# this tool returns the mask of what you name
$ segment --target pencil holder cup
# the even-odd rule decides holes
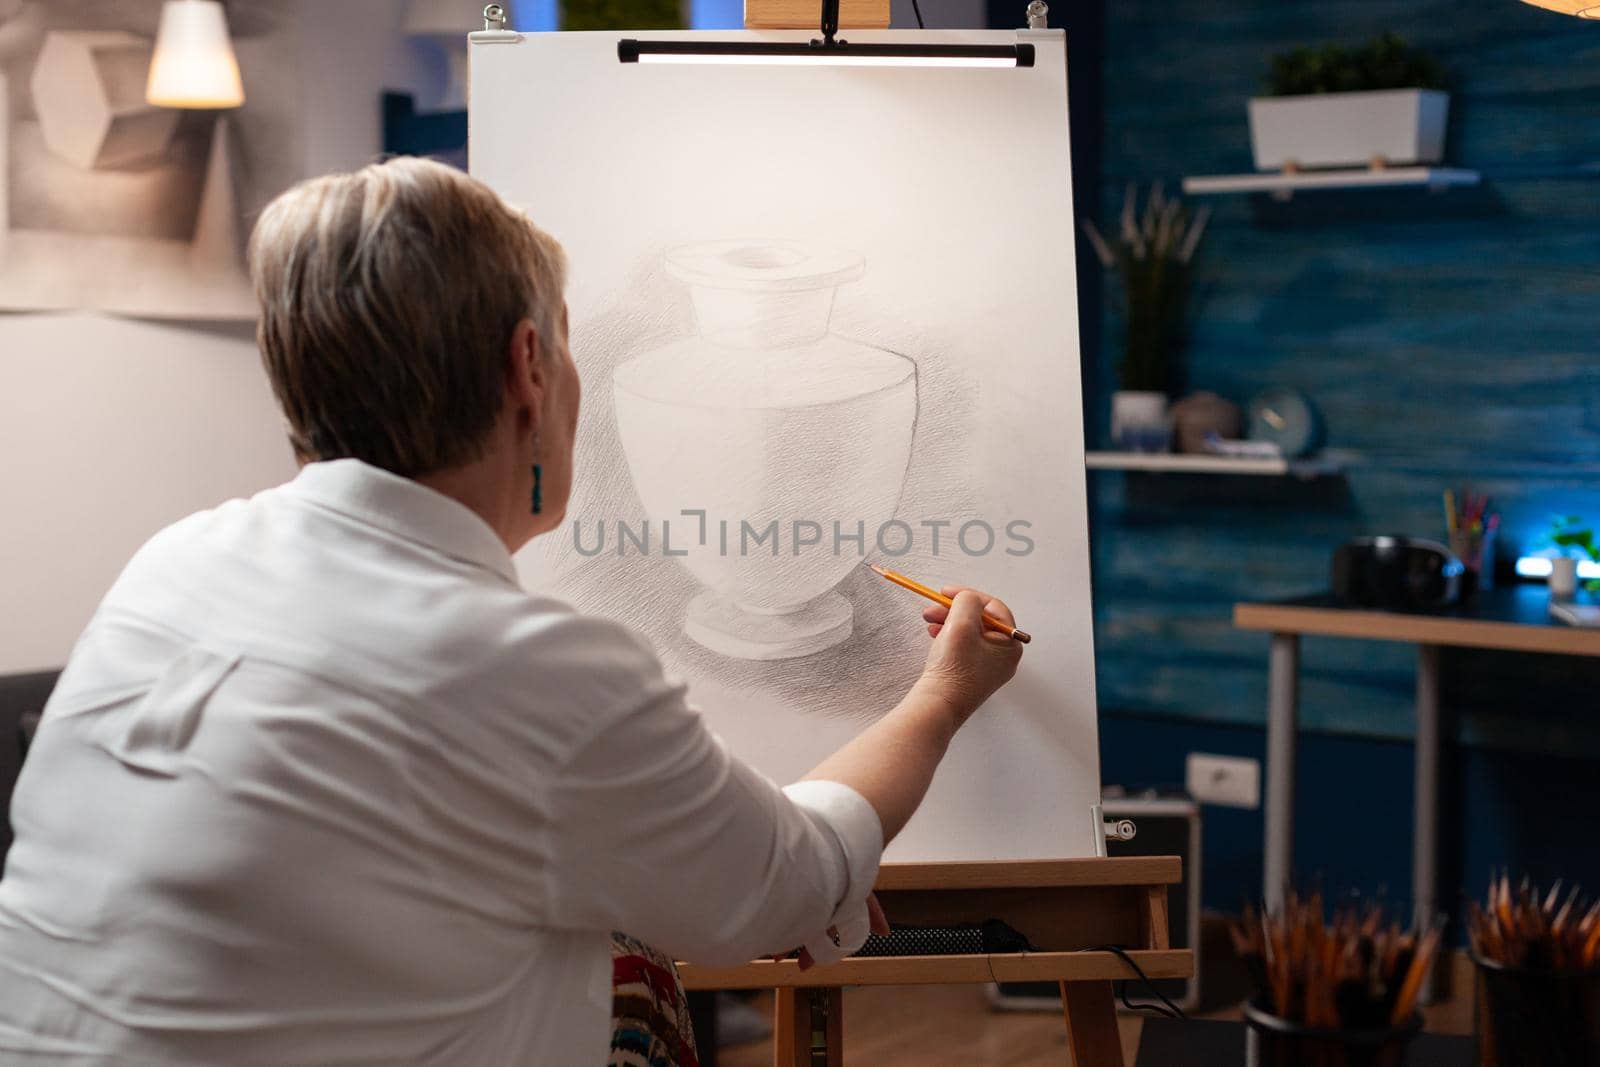
[[[1242,1010],[1249,1030],[1250,1054],[1247,1060],[1248,1067],[1400,1067],[1406,1064],[1409,1046],[1422,1027],[1421,1013],[1414,1013],[1408,1021],[1396,1027],[1334,1030],[1316,1029],[1274,1015],[1258,1004],[1246,1003]]]
[[[1479,590],[1493,589],[1496,535],[1493,529],[1479,533],[1460,532],[1448,535],[1448,546],[1452,552],[1475,577],[1474,587]]]
[[[1600,1063],[1600,971],[1584,973],[1514,968],[1472,954],[1476,975],[1475,1024],[1480,1067],[1591,1067]]]

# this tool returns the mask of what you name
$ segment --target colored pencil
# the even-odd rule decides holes
[[[1443,499],[1446,527],[1451,536],[1459,534],[1481,537],[1498,526],[1498,515],[1490,513],[1491,499],[1488,495],[1473,492],[1469,487],[1464,487],[1459,495],[1453,490],[1448,489],[1443,492]]]
[[[868,563],[864,565],[889,581],[948,608],[953,605],[953,599],[904,575]],[[1024,644],[1031,643],[1031,635],[984,612],[982,618],[985,625],[991,629]]]

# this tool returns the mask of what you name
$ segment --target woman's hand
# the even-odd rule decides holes
[[[922,612],[932,641],[922,675],[915,686],[944,703],[955,717],[957,728],[991,696],[1013,677],[1022,656],[1023,644],[986,627],[981,619],[984,613],[1013,626],[1013,615],[1004,602],[967,587],[949,586],[940,591],[954,600],[952,608],[932,603]]]
[[[1022,654],[1022,644],[1009,637],[986,630],[981,619],[985,610],[1010,625],[1013,614],[1003,602],[963,587],[947,587],[943,593],[954,598],[952,608],[930,607],[923,614],[933,641],[921,676],[899,704],[818,765],[805,777],[844,784],[859,793],[877,814],[886,846],[902,830],[924,797],[937,767],[957,731],[980,705],[1014,675]]]
[[[890,925],[874,893],[869,894],[866,900],[871,933],[886,937],[891,931]],[[797,958],[800,971],[806,971],[816,964],[808,950],[803,947],[798,950]],[[837,939],[837,931],[830,927],[827,933]],[[787,957],[776,954],[773,959],[780,962]]]

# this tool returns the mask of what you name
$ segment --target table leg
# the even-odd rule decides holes
[[[773,1058],[774,1067],[843,1067],[842,1017],[842,988],[780,988],[775,991]]]
[[[1111,981],[1060,982],[1072,1067],[1123,1067],[1124,1063]]]
[[[1414,771],[1413,887],[1414,917],[1418,931],[1427,929],[1434,921],[1437,904],[1438,817],[1441,749],[1439,690],[1439,646],[1419,645],[1418,650]],[[1419,1002],[1430,1003],[1433,990],[1433,977],[1430,973],[1424,980]]]
[[[1299,635],[1292,633],[1273,633],[1269,661],[1269,713],[1267,733],[1267,792],[1264,816],[1265,828],[1263,898],[1268,911],[1280,906],[1292,873],[1295,761],[1298,706]]]

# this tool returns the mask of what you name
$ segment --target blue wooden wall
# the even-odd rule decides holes
[[[1454,82],[1447,160],[1484,172],[1483,188],[1438,194],[1421,191],[1303,194],[1285,205],[1248,197],[1210,198],[1215,212],[1203,249],[1202,300],[1186,359],[1188,383],[1242,401],[1263,385],[1288,384],[1307,391],[1325,414],[1330,446],[1355,454],[1345,477],[1309,483],[1266,479],[1097,474],[1093,493],[1100,694],[1103,708],[1214,722],[1264,721],[1266,641],[1228,625],[1233,601],[1310,592],[1324,585],[1330,550],[1348,536],[1377,532],[1441,533],[1440,490],[1467,481],[1494,494],[1504,512],[1506,557],[1537,540],[1556,511],[1582,510],[1600,520],[1600,51],[1600,26],[1506,0],[1112,0],[1106,7],[1100,215],[1115,218],[1126,182],[1250,170],[1246,99],[1259,92],[1270,55],[1298,43],[1357,42],[1390,29],[1437,55]],[[1502,748],[1600,755],[1600,663],[1454,654],[1450,695],[1463,743]],[[1408,647],[1312,639],[1304,650],[1304,721],[1334,733],[1400,738],[1410,736],[1414,651]],[[1116,310],[1108,303],[1093,413],[1102,427],[1119,332]]]
[[[1319,481],[1094,474],[1091,488],[1104,780],[1132,784],[1181,782],[1187,751],[1263,755],[1267,639],[1230,628],[1232,602],[1305,593],[1324,586],[1330,549],[1347,537],[1372,532],[1440,533],[1440,490],[1469,480],[1495,495],[1505,516],[1504,559],[1535,543],[1555,512],[1582,511],[1600,521],[1600,33],[1600,27],[1506,0],[1104,0],[1102,28],[1083,0],[1066,8],[1074,64],[1103,68],[1096,100],[1074,88],[1074,139],[1096,156],[1097,196],[1079,184],[1078,202],[1114,219],[1126,183],[1250,169],[1245,109],[1275,51],[1304,42],[1359,41],[1390,29],[1431,50],[1449,67],[1455,85],[1447,160],[1485,173],[1476,191],[1303,195],[1284,205],[1257,198],[1219,198],[1203,252],[1203,300],[1187,355],[1188,383],[1241,401],[1266,384],[1290,384],[1310,393],[1325,415],[1331,445],[1354,455],[1345,477]],[[1600,885],[1600,852],[1591,847],[1600,799],[1600,662],[1446,651],[1446,695],[1454,757],[1444,790],[1442,901],[1481,890],[1493,864]],[[1297,869],[1328,884],[1408,897],[1414,652],[1409,647],[1312,639],[1305,642]],[[1261,812],[1206,808],[1206,904],[1231,909],[1259,889]],[[1113,303],[1092,289],[1103,316],[1085,323],[1090,432],[1102,441],[1120,322]]]

